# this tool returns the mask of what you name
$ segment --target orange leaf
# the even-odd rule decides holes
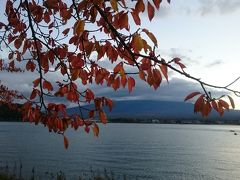
[[[185,97],[184,101],[186,101],[192,98],[197,95],[202,94],[199,92],[194,92],[190,94]]]
[[[114,10],[114,11],[118,11],[118,7],[117,0],[110,0],[110,3],[112,7]]]
[[[79,20],[75,23],[74,30],[74,34],[78,35],[76,36],[81,36],[84,30],[85,25],[85,21],[81,20]]]
[[[100,110],[99,113],[99,115],[100,121],[104,124],[108,123],[107,122],[107,117],[104,111]]]
[[[128,86],[129,94],[133,89],[134,86],[135,88],[135,81],[132,77],[128,77]]]
[[[67,138],[64,134],[64,143],[65,149],[68,149],[69,143]]]
[[[121,83],[124,88],[125,88],[125,87],[127,83],[127,79],[125,74],[121,76]]]
[[[233,109],[235,108],[235,104],[234,101],[231,96],[228,95],[228,97],[230,101],[231,105]]]
[[[93,123],[93,127],[92,128],[94,136],[98,137],[99,133],[99,128],[97,124],[95,123]]]
[[[141,51],[144,46],[143,41],[143,39],[139,36],[141,35],[137,34],[133,36],[133,44],[135,48],[138,52]]]
[[[154,7],[152,6],[150,2],[148,2],[148,16],[150,21],[153,19],[155,11]]]
[[[156,47],[157,45],[157,40],[153,33],[149,32],[147,29],[143,29],[143,33],[144,31],[154,44]]]
[[[144,12],[145,10],[145,6],[143,2],[143,0],[138,0],[135,6],[135,9],[139,12]]]
[[[115,66],[114,69],[114,74],[116,74],[121,71],[121,70],[123,67],[123,65],[121,61],[120,63]]]

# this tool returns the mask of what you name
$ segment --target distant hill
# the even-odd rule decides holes
[[[7,105],[0,105],[0,121],[21,121],[21,113],[18,111],[9,109]]]
[[[194,121],[199,123],[203,122],[207,122],[211,123],[216,122],[223,123],[236,124],[240,124],[240,111],[234,110],[226,111],[223,117],[220,117],[216,112],[212,111],[208,118],[202,118],[200,114],[195,114],[193,111],[194,106],[190,103],[180,102],[160,101],[142,100],[135,100],[133,101],[115,101],[113,111],[109,112],[107,107],[105,110],[107,114],[109,119],[113,121],[117,121],[121,120],[128,119],[128,120],[133,119],[136,121],[144,121],[148,122],[149,120],[156,119],[160,120],[160,122],[185,122],[194,123]],[[78,108],[72,108],[68,109],[68,113],[79,113]],[[87,108],[91,108],[91,105],[88,105]]]

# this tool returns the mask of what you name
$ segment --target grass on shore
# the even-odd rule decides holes
[[[61,171],[57,173],[52,173],[46,172],[45,174],[41,175],[37,175],[34,168],[32,169],[31,174],[27,175],[30,177],[26,177],[22,175],[22,166],[21,162],[19,166],[16,166],[16,162],[15,165],[12,169],[8,165],[4,166],[0,166],[0,180],[65,180],[72,179],[74,178],[69,178]],[[90,168],[90,170],[82,173],[83,174],[78,176],[73,179],[80,180],[127,180],[127,176],[125,175],[117,176],[111,171],[107,171],[105,168],[102,172],[98,171],[95,171]],[[134,179],[138,179],[137,176],[136,178],[132,178]]]

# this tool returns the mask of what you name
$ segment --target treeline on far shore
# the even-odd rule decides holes
[[[21,118],[21,113],[19,111],[10,109],[7,105],[1,104],[0,107],[0,121],[22,121]]]

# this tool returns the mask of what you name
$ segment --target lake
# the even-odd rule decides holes
[[[198,180],[202,179],[213,180],[227,180],[240,179],[240,130],[240,126],[220,125],[176,125],[154,124],[114,124],[100,125],[100,134],[99,138],[93,137],[93,133],[87,134],[81,129],[77,131],[69,130],[66,133],[70,143],[68,150],[64,150],[63,140],[63,136],[53,133],[49,133],[47,129],[40,125],[36,126],[32,124],[2,122],[0,125],[0,163],[10,165],[21,161],[23,165],[23,170],[30,172],[33,166],[38,173],[49,171],[53,172],[62,171],[71,179],[81,174],[82,170],[89,170],[90,168],[103,171],[105,168],[112,171],[116,176],[125,174],[128,179],[158,179],[169,180],[181,179]],[[235,135],[229,130],[235,130],[239,135]]]

